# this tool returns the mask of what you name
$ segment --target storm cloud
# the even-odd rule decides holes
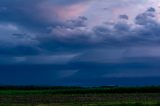
[[[33,71],[32,81],[34,76],[39,75],[37,79],[43,76],[49,78],[42,82],[50,85],[52,81],[60,81],[60,85],[65,80],[71,81],[73,79],[79,83],[83,83],[82,79],[92,80],[99,79],[112,78],[155,77],[159,77],[160,75],[159,68],[160,54],[160,35],[160,23],[159,16],[158,1],[148,0],[149,1],[141,0],[133,0],[129,1],[123,0],[116,1],[110,0],[106,1],[78,0],[26,0],[28,1],[20,0],[1,0],[0,3],[0,67],[3,75],[10,71],[16,70],[17,74],[11,77],[17,77],[19,73],[30,75]],[[14,81],[17,84],[21,84],[21,82]],[[34,81],[39,85],[38,80]],[[125,5],[131,5],[128,7]],[[76,82],[72,83],[76,85]]]

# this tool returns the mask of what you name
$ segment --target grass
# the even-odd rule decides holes
[[[148,104],[140,103],[128,103],[114,104],[103,103],[99,103],[85,104],[73,104],[75,103],[69,104],[60,104],[54,103],[56,104],[37,104],[39,105],[33,104],[8,104],[0,105],[1,106],[160,106],[160,104],[158,103],[152,103]]]
[[[23,87],[22,88],[8,87],[10,88],[5,87],[1,88],[0,86],[0,106],[160,106],[160,87],[126,87],[128,88],[120,87],[100,87],[90,88],[70,87],[54,87],[42,88],[44,87],[38,88],[37,87],[31,88],[32,87],[27,88]]]

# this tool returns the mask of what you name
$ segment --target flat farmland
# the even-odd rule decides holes
[[[56,88],[52,87],[54,88],[0,88],[0,106],[160,106],[160,88],[158,87],[144,87],[138,88],[134,87],[127,88],[117,87],[109,88],[105,87],[87,88],[83,88],[71,87],[73,88],[67,87],[62,87]]]

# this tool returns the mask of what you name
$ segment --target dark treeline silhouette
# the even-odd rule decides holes
[[[69,87],[67,86],[0,86],[0,90],[50,90],[54,89],[52,90],[61,89],[83,89],[83,87],[79,87],[73,86]]]
[[[31,91],[32,92],[27,92],[27,94],[31,93],[35,93],[32,91],[39,91],[40,94],[97,94],[114,93],[160,93],[160,87],[153,87],[155,86],[149,87],[117,87],[111,86],[95,87],[73,87],[59,86],[51,87],[35,86],[0,86],[0,90],[2,91],[7,90],[16,90],[17,92],[23,90],[27,91]]]

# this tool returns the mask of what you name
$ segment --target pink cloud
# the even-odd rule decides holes
[[[56,5],[52,3],[48,2],[44,2],[38,5],[38,9],[40,12],[40,16],[44,19],[50,22],[51,21],[55,21],[55,19],[60,20],[65,20],[76,17],[80,16],[87,10],[88,6],[88,4],[81,3],[69,5]]]
[[[74,17],[80,16],[87,10],[88,6],[89,5],[81,4],[76,4],[74,5],[62,7],[59,7],[57,11],[58,16],[62,19],[68,19]]]

